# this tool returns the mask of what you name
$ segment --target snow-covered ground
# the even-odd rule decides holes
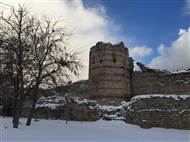
[[[38,122],[33,121],[31,126],[25,126],[26,119],[20,119],[21,125],[19,125],[19,129],[13,129],[11,123],[13,118],[8,117],[2,118],[0,115],[0,123],[1,133],[0,138],[1,142],[6,142],[10,141],[19,142],[23,141],[24,142],[42,142],[69,141],[122,141],[129,142],[127,141],[137,142],[144,141],[148,142],[153,141],[161,142],[165,141],[178,142],[184,141],[189,142],[190,140],[190,131],[186,130],[167,129],[159,128],[143,129],[137,126],[133,125],[127,124],[121,121],[107,121],[101,120],[94,122],[85,122],[69,121],[67,126],[64,121],[58,120],[41,120]]]

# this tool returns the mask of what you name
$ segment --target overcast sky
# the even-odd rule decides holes
[[[42,15],[43,14],[53,14],[56,16],[63,16],[64,20],[61,26],[65,26],[69,29],[75,31],[75,37],[70,42],[70,46],[77,48],[83,51],[82,60],[85,67],[81,74],[81,79],[88,79],[88,60],[90,48],[99,41],[115,43],[122,41],[126,44],[124,45],[129,48],[129,55],[135,59],[135,63],[139,61],[150,67],[154,68],[167,69],[171,70],[176,69],[185,69],[190,68],[190,18],[189,20],[190,12],[190,0],[137,0],[76,0],[30,0],[18,1],[0,0],[2,2],[16,6],[20,3],[26,3],[32,14]],[[8,9],[8,7],[1,5],[1,9]]]

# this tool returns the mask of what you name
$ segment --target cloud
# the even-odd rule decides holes
[[[190,0],[185,0],[185,4],[183,8],[183,14],[186,15],[190,15]]]
[[[160,55],[152,59],[148,66],[154,68],[164,69],[173,70],[187,69],[190,68],[190,31],[190,26],[187,30],[181,29],[179,31],[178,35],[179,35],[178,39],[177,39],[173,42],[172,43],[170,47],[167,47],[162,44],[158,47],[158,52]]]
[[[149,47],[145,46],[136,46],[132,48],[129,48],[129,56],[133,58],[134,59],[135,63],[134,61],[134,70],[140,70],[140,68],[136,65],[135,61],[136,63],[136,61],[142,61],[143,59],[144,58],[148,56],[152,53],[153,50]]]
[[[53,15],[58,16],[62,15],[64,20],[62,24],[62,26],[74,31],[75,33],[74,38],[71,38],[69,45],[78,50],[84,51],[81,56],[83,62],[84,68],[81,74],[80,78],[85,79],[89,78],[88,77],[89,50],[93,46],[99,41],[110,42],[115,43],[120,42],[121,37],[118,36],[118,32],[120,32],[120,26],[116,25],[112,19],[107,15],[104,6],[100,5],[96,5],[92,7],[88,7],[84,6],[84,4],[82,0],[71,0],[47,1],[47,0],[43,2],[43,1],[38,2],[29,0],[31,1],[24,0],[26,1],[20,1],[20,4],[25,3],[29,9],[29,10],[33,15],[35,12],[38,17],[43,14],[49,14]],[[18,6],[18,2],[9,1],[5,1],[8,3],[15,6],[15,7]]]
[[[167,47],[164,46],[164,44],[162,44],[158,47],[157,52],[163,56],[167,56]]]
[[[144,46],[136,46],[133,48],[129,48],[129,52],[130,56],[134,57],[132,58],[140,57],[144,57],[150,55],[152,51],[152,49],[148,47]]]

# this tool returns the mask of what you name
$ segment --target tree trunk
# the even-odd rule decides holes
[[[14,115],[15,117],[17,103],[18,96],[15,96],[14,104],[13,109],[13,118],[12,122],[14,125],[14,117],[15,119]]]
[[[13,76],[12,80],[13,78],[14,86],[14,95],[15,97],[13,109],[13,115],[12,113],[13,118],[12,122],[14,125],[14,120],[15,116],[14,118],[16,111],[18,100],[18,83],[17,83],[19,79],[17,78],[19,77],[15,78]]]
[[[20,52],[18,56],[18,66],[19,66],[17,78],[17,83],[18,87],[20,82],[20,98],[18,104],[16,108],[16,112],[15,112],[13,120],[14,120],[13,123],[13,128],[18,128],[19,120],[19,119],[21,112],[24,100],[25,100],[24,86],[23,69],[22,64],[23,66],[23,58],[22,60],[23,50],[22,52],[21,48],[22,50],[21,41],[20,39],[20,44],[19,49],[20,49],[19,53]],[[20,33],[19,35],[19,40],[20,38]],[[18,90],[17,91],[18,93]]]
[[[33,117],[33,115],[35,108],[37,100],[38,91],[39,87],[39,81],[40,83],[39,79],[39,75],[38,77],[36,87],[34,93],[34,95],[32,107],[30,111],[30,113],[27,120],[26,126],[30,126],[31,125],[31,121]]]
[[[18,128],[19,121],[20,113],[22,109],[22,105],[20,103],[22,102],[19,102],[17,109],[16,107],[16,112],[14,114],[14,119],[12,120],[14,120],[13,124],[13,128]]]
[[[19,120],[19,113],[21,112],[17,111],[20,109],[17,108],[15,113],[14,114],[13,124],[13,128],[18,128]]]
[[[31,125],[31,121],[33,117],[33,115],[35,108],[37,100],[37,93],[35,93],[33,101],[32,108],[31,107],[30,113],[27,120],[26,126],[30,126]]]
[[[21,112],[24,100],[24,99],[25,98],[23,94],[21,97],[20,95],[20,99],[17,107],[14,114],[13,123],[13,128],[18,128],[19,120],[19,119]]]

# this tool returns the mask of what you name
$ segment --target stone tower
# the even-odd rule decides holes
[[[133,68],[134,67],[131,68],[130,60],[128,52],[128,49],[125,47],[123,42],[113,45],[109,43],[98,42],[95,46],[92,47],[90,51],[89,72],[89,93],[91,97],[97,100],[106,100],[106,102],[111,101],[116,101],[118,102],[131,98],[131,84],[130,73],[132,72]]]

